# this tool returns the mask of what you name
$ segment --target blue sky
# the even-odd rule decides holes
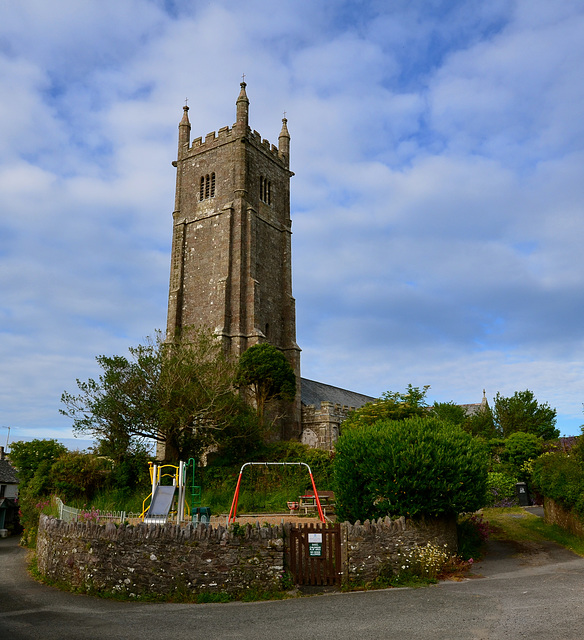
[[[303,376],[376,396],[412,385],[430,385],[429,399],[466,403],[526,389],[557,409],[562,434],[579,434],[584,400],[584,257],[581,246],[584,235],[584,5],[571,0],[432,1],[217,0],[213,2],[136,0],[0,0],[0,426],[11,426],[10,437],[71,437],[71,423],[59,414],[61,392],[76,390],[75,378],[97,377],[96,354],[119,354],[165,326],[178,122],[188,96],[193,138],[233,123],[241,73],[247,74],[251,126],[276,143],[283,112],[287,113],[291,142],[294,293]]]

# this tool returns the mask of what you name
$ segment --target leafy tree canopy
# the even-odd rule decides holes
[[[240,435],[235,424],[247,409],[234,390],[235,364],[224,356],[221,345],[210,331],[205,329],[194,330],[188,329],[172,342],[166,342],[160,332],[146,343],[129,349],[130,356],[100,356],[96,358],[102,372],[98,380],[76,381],[80,394],[62,393],[62,403],[66,406],[60,412],[71,418],[75,432],[92,435],[100,444],[100,450],[105,451],[117,461],[121,461],[137,444],[146,440],[164,443],[167,457],[174,460],[191,456],[198,457],[209,447],[218,444],[226,428],[230,427],[232,435]],[[245,420],[246,430],[250,423]]]
[[[522,470],[522,465],[527,461],[536,459],[543,451],[544,444],[542,438],[530,433],[518,431],[509,436],[504,442],[504,448],[501,453],[501,460],[509,469],[514,474],[525,480],[525,474]]]
[[[463,425],[467,419],[467,415],[465,410],[462,406],[458,405],[451,401],[449,402],[435,402],[431,408],[431,414],[445,422],[459,426]]]
[[[426,402],[426,394],[430,387],[429,385],[419,388],[409,384],[405,393],[387,391],[378,400],[367,403],[362,407],[351,413],[341,427],[345,430],[360,425],[370,425],[380,420],[401,420],[414,416],[428,416],[428,406]]]
[[[28,442],[22,441],[17,441],[10,444],[10,459],[19,472],[19,480],[22,486],[30,482],[39,468],[44,467],[48,468],[63,454],[67,452],[67,448],[55,439],[36,439]]]
[[[246,350],[240,357],[236,379],[237,384],[250,390],[257,412],[259,422],[263,425],[265,418],[266,405],[273,400],[282,400],[290,402],[294,400],[296,393],[296,377],[292,367],[282,352],[268,343],[262,343],[253,346]]]
[[[516,392],[510,397],[504,397],[498,392],[494,400],[493,416],[494,424],[499,434],[505,438],[516,432],[526,432],[547,440],[558,438],[560,433],[556,426],[556,410],[551,408],[547,403],[540,404],[535,398],[533,392],[527,390]]]
[[[478,436],[488,440],[499,437],[499,432],[494,422],[493,413],[489,406],[486,406],[479,409],[478,411],[467,417],[463,425],[464,430],[475,436]]]

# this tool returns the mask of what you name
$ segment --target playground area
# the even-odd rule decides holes
[[[242,465],[236,485],[229,514],[212,514],[211,509],[201,504],[202,488],[196,479],[196,461],[192,458],[187,462],[181,462],[177,465],[160,465],[150,462],[149,467],[152,489],[151,493],[144,499],[140,517],[129,519],[130,523],[161,524],[171,523],[185,525],[189,523],[227,526],[231,524],[246,525],[277,525],[285,523],[336,522],[335,514],[334,493],[330,491],[317,491],[312,472],[309,466],[302,462],[249,462]],[[311,489],[286,504],[288,510],[277,513],[250,513],[238,514],[238,502],[242,478],[246,470],[252,471],[256,467],[268,468],[272,467],[305,469],[308,473]]]

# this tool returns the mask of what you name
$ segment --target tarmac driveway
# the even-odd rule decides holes
[[[449,640],[491,640],[510,639],[581,640],[584,636],[584,559],[552,543],[536,544],[517,544],[493,542],[486,560],[475,565],[472,577],[461,582],[444,582],[432,587],[419,589],[394,589],[367,592],[339,593],[269,602],[202,605],[168,604],[149,604],[111,601],[66,593],[36,583],[25,571],[25,550],[18,547],[16,538],[0,539],[0,640],[161,639],[255,639],[261,638],[312,639],[379,638]]]

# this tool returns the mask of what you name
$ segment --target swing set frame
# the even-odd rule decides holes
[[[243,464],[240,470],[238,479],[228,519],[228,523],[234,522],[237,515],[237,507],[242,476],[245,467],[250,466],[287,466],[291,465],[296,466],[302,466],[306,467],[309,473],[313,489],[319,517],[321,522],[326,522],[325,516],[324,516],[315,484],[312,472],[308,464],[301,462],[248,462]]]

